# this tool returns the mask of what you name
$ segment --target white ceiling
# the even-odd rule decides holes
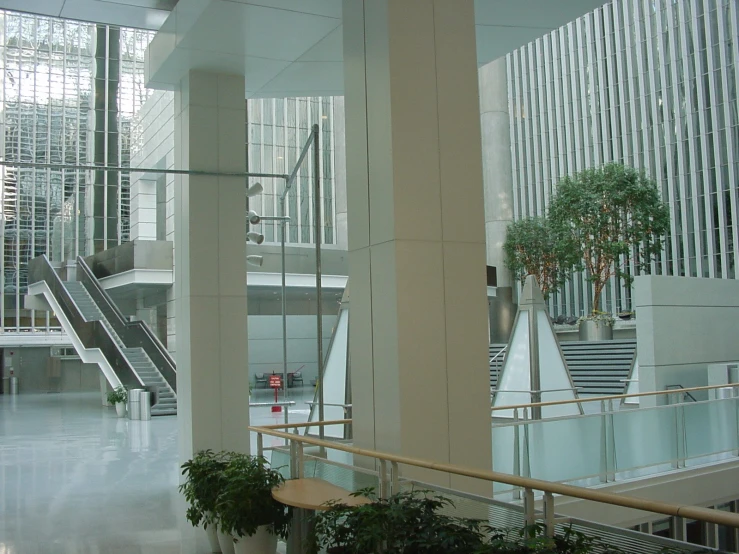
[[[0,0],[0,8],[57,17],[155,30],[159,29],[169,15],[178,0]]]
[[[0,0],[0,7],[62,17],[159,30],[147,53],[148,84],[155,88],[174,88],[189,68],[245,73],[247,95],[253,97],[264,96],[343,95],[342,31],[341,20],[342,0]],[[606,0],[475,0],[479,65],[487,63],[604,4]]]

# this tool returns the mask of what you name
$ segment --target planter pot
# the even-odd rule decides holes
[[[215,525],[211,524],[205,529],[207,535],[210,548],[210,552],[214,554],[218,554],[222,553],[222,551],[218,540],[218,536]]]
[[[598,341],[613,340],[613,329],[612,325],[607,325],[604,321],[588,320],[580,321],[579,330],[579,341]]]
[[[233,537],[229,534],[223,533],[219,528],[217,531],[218,542],[220,546],[221,552],[224,554],[235,554]]]
[[[251,536],[241,537],[237,538],[235,545],[235,554],[276,554],[278,536],[268,533],[266,525],[258,528],[257,532]]]
[[[116,412],[118,417],[124,417],[126,412],[126,404],[121,402],[119,402],[115,404]]]

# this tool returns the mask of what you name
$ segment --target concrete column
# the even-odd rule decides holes
[[[513,183],[506,62],[503,57],[482,67],[479,71],[484,187],[485,191],[485,215],[487,264],[497,268],[497,285],[495,295],[490,297],[490,340],[494,343],[508,342],[516,312],[514,301],[514,285],[512,273],[505,267],[503,247],[506,234],[506,227],[514,220],[513,207]]]
[[[350,284],[352,291],[350,338],[355,445],[481,468],[491,469],[490,406],[487,361],[488,340],[480,125],[473,0],[346,0],[343,4]],[[416,476],[453,486],[461,484],[432,472]]]
[[[178,409],[180,453],[183,460],[202,449],[249,451],[249,432],[247,350],[245,179],[234,177],[203,177],[181,176],[175,184],[175,291],[178,385]],[[243,76],[191,71],[182,81],[180,90],[175,97],[175,166],[192,170],[230,172],[245,172],[245,93]]]

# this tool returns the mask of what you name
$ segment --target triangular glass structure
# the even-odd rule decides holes
[[[519,306],[492,407],[499,407],[533,403],[576,399],[577,397],[564,357],[561,351],[540,289],[534,277],[528,276],[519,302]],[[546,406],[528,411],[528,418],[548,418],[583,414],[579,404],[572,403],[554,406]],[[513,418],[513,409],[493,411],[493,418]],[[519,417],[523,417],[523,411],[519,409]]]
[[[636,394],[640,392],[639,387],[639,370],[638,353],[636,353],[634,357],[627,382],[626,390],[625,394]],[[639,406],[639,397],[635,397],[633,398],[626,398],[621,402],[626,405],[630,405]]]
[[[351,396],[349,374],[348,341],[349,319],[349,293],[347,287],[342,298],[341,305],[336,324],[334,328],[330,344],[325,356],[323,374],[324,400],[324,421],[348,419],[343,406],[351,404]],[[325,437],[337,438],[341,439],[345,438],[346,425],[331,425],[324,428]],[[318,390],[316,390],[308,421],[313,422],[319,420]],[[318,435],[318,427],[309,427],[306,433]]]

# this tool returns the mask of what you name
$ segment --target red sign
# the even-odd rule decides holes
[[[277,389],[278,388],[282,388],[282,381],[281,376],[277,375],[270,375],[269,378],[269,387]]]

